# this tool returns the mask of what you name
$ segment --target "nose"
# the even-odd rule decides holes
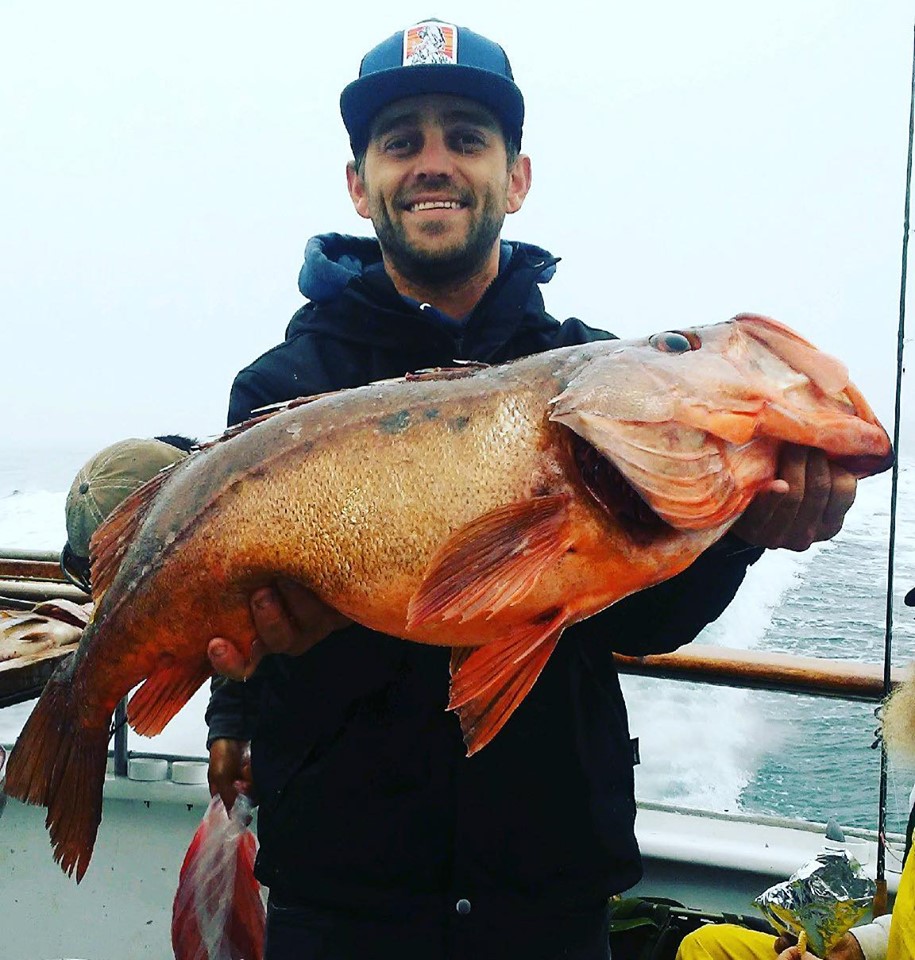
[[[416,157],[415,175],[431,178],[449,176],[453,173],[454,165],[454,159],[452,153],[449,149],[443,131],[437,128],[424,130],[423,145]]]

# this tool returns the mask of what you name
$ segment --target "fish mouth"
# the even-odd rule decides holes
[[[629,537],[637,543],[645,543],[656,539],[660,535],[674,532],[674,528],[655,512],[615,466],[600,451],[574,432],[570,432],[571,455],[583,485],[594,501],[617,521]]]

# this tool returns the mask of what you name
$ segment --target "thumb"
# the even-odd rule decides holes
[[[262,649],[256,640],[252,648],[250,659],[246,660],[239,649],[231,642],[223,638],[214,638],[208,643],[207,652],[211,665],[216,673],[234,680],[243,681],[253,672],[262,655]]]

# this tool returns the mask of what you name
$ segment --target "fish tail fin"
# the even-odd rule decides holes
[[[76,872],[77,883],[81,880],[89,863],[101,817],[102,795],[110,733],[108,726],[88,727],[79,723],[76,717],[77,699],[73,693],[72,678],[76,664],[74,655],[61,664],[49,680],[36,706],[24,727],[9,758],[5,789],[8,794],[25,802],[46,806],[48,811],[46,820],[54,850],[55,859],[69,876]]]
[[[27,803],[47,806],[50,799],[55,767],[58,763],[63,743],[73,724],[72,684],[75,656],[70,656],[58,666],[46,684],[39,700],[24,726],[11,753],[7,770],[6,793]]]

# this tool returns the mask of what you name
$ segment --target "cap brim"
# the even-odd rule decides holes
[[[518,87],[510,80],[479,68],[461,65],[428,65],[393,68],[372,73],[353,81],[342,91],[340,104],[342,116],[354,150],[361,153],[367,145],[372,121],[385,106],[403,98],[427,94],[447,94],[465,97],[480,103],[492,111],[502,123],[506,137],[520,147],[524,113],[523,97]]]

